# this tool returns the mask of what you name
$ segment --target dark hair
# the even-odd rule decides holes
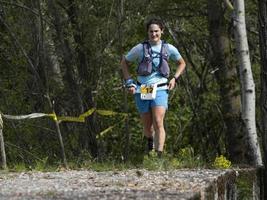
[[[151,18],[151,19],[147,21],[146,25],[146,29],[148,32],[149,27],[151,24],[155,24],[159,26],[162,31],[164,29],[164,25],[162,20],[158,18]]]

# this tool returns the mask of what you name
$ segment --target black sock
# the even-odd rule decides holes
[[[153,149],[153,137],[149,137],[151,138],[147,138],[147,142],[149,143],[147,143],[148,147],[148,151],[152,151]]]

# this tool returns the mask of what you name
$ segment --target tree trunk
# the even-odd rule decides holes
[[[220,87],[220,92],[222,109],[224,120],[226,127],[226,135],[227,151],[232,162],[237,164],[240,163],[244,163],[245,157],[246,146],[244,144],[245,136],[241,130],[241,124],[240,120],[241,116],[241,101],[239,93],[239,86],[236,80],[237,76],[237,71],[234,63],[233,62],[230,33],[228,32],[230,24],[224,16],[225,15],[225,11],[222,6],[221,1],[215,0],[208,0],[208,15],[210,38],[210,42],[212,50],[211,57],[211,64],[214,70],[218,69],[215,73],[216,79]]]
[[[118,11],[118,25],[119,43],[118,41],[119,47],[119,51],[121,56],[123,56],[123,25],[124,5],[124,0],[120,0],[118,3],[117,7]],[[125,121],[124,134],[125,140],[124,145],[124,157],[125,161],[128,159],[129,155],[129,148],[130,138],[129,123],[128,116],[127,119]],[[128,113],[128,107],[127,92],[125,88],[123,91],[124,95],[122,96],[124,97],[123,102],[124,109],[123,109],[125,113]],[[122,82],[124,81],[122,77]]]
[[[258,1],[259,13],[259,33],[260,38],[259,39],[261,58],[261,95],[260,99],[261,113],[261,119],[262,137],[262,141],[263,151],[264,155],[263,160],[265,168],[264,169],[264,187],[267,188],[267,166],[266,168],[267,162],[267,94],[267,42],[267,0],[260,0]],[[267,192],[265,192],[264,195],[264,199],[267,199]]]
[[[87,53],[84,39],[83,39],[82,35],[86,35],[82,31],[81,25],[78,14],[79,13],[79,9],[74,0],[68,0],[68,10],[67,8],[68,17],[72,27],[73,37],[76,44],[75,52],[77,59],[77,68],[79,79],[81,82],[80,86],[83,86],[83,88],[86,88],[83,93],[81,90],[81,92],[86,99],[83,104],[83,108],[90,107],[88,108],[96,107],[93,97],[92,92],[92,88],[94,88],[95,82],[91,81],[95,78],[95,74],[89,74],[89,67],[90,67],[88,63],[89,59]],[[81,132],[80,136],[80,140],[81,144],[85,144],[90,151],[93,157],[97,157],[98,153],[98,146],[96,138],[96,135],[98,128],[95,114],[86,119],[86,126],[84,132]],[[85,110],[81,111],[85,113]]]
[[[60,58],[62,58],[64,66],[66,69],[63,79],[66,81],[66,86],[70,91],[70,92],[74,94],[74,100],[73,105],[77,108],[79,113],[83,112],[84,110],[82,103],[82,99],[80,94],[80,90],[75,79],[74,60],[73,54],[71,51],[70,45],[64,32],[63,21],[60,16],[54,1],[50,0],[48,2],[48,10],[49,10],[53,20],[52,22],[55,28],[55,33],[53,36],[54,42],[56,45],[56,51]]]
[[[262,160],[260,148],[258,141],[256,128],[255,111],[255,87],[251,67],[249,51],[246,32],[245,15],[245,8],[243,0],[235,0],[234,3],[235,15],[234,17],[235,37],[237,45],[237,50],[239,62],[240,70],[240,75],[242,94],[242,119],[245,125],[249,146],[251,150],[252,162],[251,164],[255,166],[262,166]]]
[[[0,113],[0,144],[1,158],[1,162],[0,160],[1,164],[0,167],[4,169],[7,167],[6,162],[5,146],[4,144],[3,129],[3,122],[1,112]],[[3,9],[1,5],[0,6],[0,19],[3,19],[2,15]],[[0,20],[0,31],[2,31],[2,28],[3,26]]]
[[[3,122],[1,112],[0,114],[0,142],[1,158],[1,166],[0,166],[2,169],[6,169],[7,167],[6,160],[5,147],[4,143],[3,130]]]
[[[40,0],[36,1],[36,2],[39,13],[39,23],[36,23],[37,29],[37,35],[39,47],[38,49],[37,56],[40,57],[36,60],[40,63],[37,63],[39,75],[41,77],[42,85],[45,88],[41,88],[41,89],[48,99],[48,102],[53,113],[55,113],[54,107],[50,99],[49,94],[49,90],[47,73],[48,69],[44,66],[47,66],[48,56],[46,49],[45,51],[44,38],[44,25],[42,15],[41,1]],[[55,123],[56,131],[58,135],[59,142],[61,150],[61,157],[64,167],[68,168],[67,161],[65,154],[65,150],[62,136],[59,124],[59,123],[56,119]]]
[[[92,80],[91,79],[87,71],[88,69],[87,57],[85,51],[84,42],[81,36],[81,29],[77,20],[77,9],[74,1],[70,0],[69,1],[67,12],[72,28],[73,37],[77,47],[75,48],[77,54],[78,62],[75,62],[75,55],[71,50],[70,45],[65,35],[66,35],[62,22],[62,18],[57,10],[58,8],[54,1],[48,0],[48,7],[53,17],[53,23],[55,27],[56,34],[54,35],[54,39],[57,49],[58,54],[60,51],[59,57],[62,57],[63,63],[66,68],[66,72],[64,78],[66,82],[66,87],[70,89],[69,93],[74,94],[74,99],[71,94],[70,98],[74,100],[71,107],[78,113],[75,114],[80,114],[86,111],[87,104],[90,107],[88,108],[95,107],[92,95],[90,84],[87,80]],[[97,156],[98,148],[96,138],[96,130],[97,128],[94,116],[90,116],[86,121],[86,125],[84,129],[80,132],[79,139],[80,144],[82,148],[89,148],[89,149],[94,158]],[[80,86],[86,87],[86,88],[81,96],[82,91]],[[81,80],[80,84],[77,83],[77,79]],[[76,76],[75,71],[79,71]],[[83,101],[82,95],[85,99],[87,100]],[[74,77],[77,76],[78,78]]]

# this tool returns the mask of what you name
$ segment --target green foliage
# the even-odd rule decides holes
[[[213,167],[222,169],[226,169],[231,167],[231,161],[227,160],[223,155],[219,155],[221,156],[215,158],[213,165]]]
[[[246,200],[253,199],[253,179],[254,179],[253,175],[248,172],[241,171],[238,177],[237,178],[237,195],[239,199]]]
[[[28,169],[27,165],[26,167],[25,164],[25,163],[18,163],[14,165],[10,170],[10,171],[21,172],[29,170]]]
[[[67,159],[72,167],[98,168],[100,169],[126,167],[119,162],[125,162],[124,150],[128,148],[128,160],[132,165],[155,169],[204,166],[203,162],[210,162],[217,155],[226,155],[224,116],[221,111],[220,87],[216,81],[214,73],[210,63],[211,58],[206,1],[166,0],[148,0],[124,1],[123,14],[119,22],[120,4],[116,1],[87,1],[76,1],[70,6],[66,0],[60,3],[56,1],[48,1],[55,6],[56,16],[53,12],[48,2],[42,2],[41,11],[43,19],[43,31],[39,16],[29,10],[39,12],[36,1],[20,1],[30,9],[25,9],[7,4],[3,6],[3,18],[10,29],[0,24],[0,111],[5,114],[18,115],[36,112],[51,113],[52,109],[49,104],[46,95],[48,94],[55,103],[54,107],[57,114],[65,116],[77,116],[86,110],[95,107],[102,109],[128,113],[128,118],[124,122],[121,116],[107,117],[99,116],[95,114],[87,118],[85,123],[61,123],[60,128],[62,133]],[[166,20],[176,33],[178,41],[175,40],[165,28],[163,38],[177,47],[187,63],[187,68],[175,90],[170,92],[169,109],[166,114],[165,125],[167,134],[166,143],[166,154],[163,160],[157,162],[157,158],[144,157],[144,142],[142,125],[132,96],[125,93],[122,87],[122,79],[120,65],[120,59],[122,55],[135,45],[146,38],[146,31],[144,27],[144,21],[151,15],[159,16]],[[8,166],[20,164],[13,169],[26,169],[30,166],[39,170],[44,170],[50,166],[60,165],[61,152],[54,122],[50,119],[34,119],[22,121],[10,121],[3,118]],[[247,3],[249,38],[255,75],[255,82],[259,93],[260,73],[257,69],[259,65],[258,36],[254,34],[257,29],[257,9],[254,2],[250,0]],[[101,131],[114,126],[110,131],[100,136]],[[130,71],[135,74],[136,65],[132,65]],[[77,10],[70,15],[72,6]],[[127,142],[127,126],[129,133],[129,142]],[[176,65],[172,63],[172,74]],[[238,83],[238,77],[232,81]],[[42,38],[44,43],[44,49],[42,49]],[[34,70],[29,62],[33,64]]]
[[[44,159],[36,161],[36,163],[34,167],[35,170],[40,171],[44,171],[49,167],[47,165],[48,157],[45,157]]]
[[[160,170],[158,171],[166,170],[166,169],[168,166],[166,160],[163,158],[158,158],[158,157],[156,153],[157,152],[150,152],[150,154],[145,156],[144,158],[143,165],[146,169],[151,170]]]
[[[194,168],[205,167],[204,163],[199,156],[194,155],[194,151],[191,147],[187,147],[180,150],[177,155],[171,155],[173,154],[165,153],[160,159],[157,155],[156,152],[150,152],[149,155],[145,155],[144,158],[143,163],[143,167],[149,170],[158,170],[160,171],[165,170],[169,170],[185,168]]]
[[[194,155],[193,149],[191,147],[183,148],[177,155],[173,155],[165,152],[161,158],[159,158],[154,150],[147,155],[140,156],[140,154],[136,155],[132,155],[127,162],[117,159],[111,155],[110,156],[100,160],[92,158],[88,151],[82,151],[79,157],[68,161],[68,169],[85,169],[97,171],[114,171],[130,169],[143,168],[154,171],[162,171],[178,169],[185,168],[194,168],[205,167],[205,163],[201,160],[199,156]],[[10,171],[48,171],[55,171],[65,169],[62,164],[57,162],[52,164],[48,162],[49,158],[45,157],[34,162],[36,163],[29,164],[24,162],[18,162],[10,167]]]

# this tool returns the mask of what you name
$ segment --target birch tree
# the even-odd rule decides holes
[[[264,160],[265,170],[264,174],[265,176],[263,180],[264,180],[264,187],[267,187],[267,171],[266,167],[267,161],[267,94],[267,43],[267,0],[260,0],[258,1],[259,11],[259,28],[260,42],[261,64],[261,97],[260,101],[261,113],[261,118],[262,138],[262,143],[264,155]],[[265,191],[264,196],[264,198],[267,199],[267,194]]]
[[[241,130],[241,124],[240,119],[241,111],[241,100],[239,92],[239,85],[237,81],[234,81],[238,75],[235,64],[233,61],[232,46],[231,37],[229,31],[231,24],[225,14],[228,10],[225,9],[225,5],[221,4],[221,0],[208,0],[208,17],[210,37],[210,43],[212,51],[210,60],[213,69],[219,69],[215,72],[215,76],[220,88],[221,103],[223,116],[226,128],[225,132],[226,136],[227,145],[226,145],[230,160],[236,164],[244,163],[244,155],[246,149],[244,143],[244,135]]]
[[[257,137],[256,125],[255,114],[255,86],[252,73],[250,59],[249,50],[246,31],[245,16],[245,9],[244,0],[234,0],[234,19],[235,37],[237,46],[237,50],[239,65],[239,69],[241,84],[242,95],[241,99],[242,103],[242,107],[241,116],[244,123],[252,156],[252,164],[255,166],[262,166],[262,158],[260,148]]]

